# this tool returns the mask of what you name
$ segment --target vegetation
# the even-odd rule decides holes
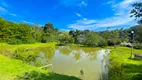
[[[142,78],[142,76],[140,76],[142,72],[142,62],[138,60],[130,59],[131,48],[123,47],[114,48],[112,47],[107,47],[111,50],[110,57],[110,63],[109,68],[110,66],[109,75],[110,80],[141,80]],[[141,54],[142,54],[142,50],[140,50],[134,49],[134,53]]]
[[[96,32],[87,30],[82,31],[78,30],[72,30],[68,32],[59,31],[58,29],[54,27],[52,23],[48,23],[44,25],[46,26],[31,25],[19,23],[10,22],[5,20],[1,18],[0,19],[0,41],[1,43],[16,44],[26,44],[39,42],[40,43],[52,42],[56,42],[60,45],[66,45],[71,43],[80,44],[81,44],[92,47],[101,47],[105,46],[118,45],[123,42],[131,42],[131,40],[132,40],[130,35],[132,30],[133,32],[134,30],[134,37],[135,43],[139,43],[136,45],[140,48],[142,48],[138,46],[140,45],[138,44],[142,42],[141,38],[142,32],[142,25],[137,25],[128,29],[119,29],[110,31],[108,30],[100,32]]]
[[[41,70],[35,67],[31,66],[28,65],[20,60],[12,59],[4,56],[0,54],[0,64],[1,62],[0,69],[0,77],[1,75],[0,80],[14,80],[12,79],[16,78],[17,75],[21,75],[25,72],[32,71],[37,71],[45,74],[49,72],[47,69],[47,71]]]
[[[79,79],[71,76],[67,76],[53,73],[49,73],[49,70],[42,70],[37,67],[39,67],[44,65],[45,64],[49,64],[54,55],[54,53],[55,45],[59,45],[63,46],[68,44],[72,44],[72,43],[80,45],[83,47],[87,46],[88,47],[98,47],[113,46],[116,48],[108,47],[111,51],[110,57],[109,76],[110,80],[141,80],[142,78],[142,62],[137,60],[131,59],[130,58],[131,45],[128,46],[130,47],[116,47],[116,46],[121,44],[122,43],[133,43],[134,51],[134,53],[141,54],[142,54],[142,37],[141,39],[142,33],[142,3],[135,3],[134,5],[133,3],[133,8],[131,11],[131,17],[135,17],[138,21],[139,25],[136,25],[128,29],[123,29],[109,30],[98,32],[87,30],[72,30],[68,32],[60,31],[56,28],[54,26],[52,23],[47,23],[43,26],[36,25],[32,25],[20,23],[16,23],[4,20],[3,18],[0,18],[0,80],[15,80],[13,79],[20,80],[44,80],[48,79],[53,80],[60,80],[58,79],[67,80],[79,80]],[[65,54],[67,55],[72,51],[69,49],[62,49],[61,52],[66,52]],[[74,57],[78,60],[80,58],[80,54],[76,54]],[[85,48],[84,50],[87,52],[91,50]],[[131,32],[131,31],[134,31],[134,38]],[[83,71],[81,71],[81,75],[84,75]],[[42,59],[46,59],[44,60],[42,62]],[[123,45],[126,46],[128,45]]]
[[[131,11],[131,17],[134,17],[139,20],[138,23],[141,24],[142,24],[142,3],[136,3],[134,4],[133,5],[133,9]]]
[[[59,37],[59,45],[66,45],[70,43],[74,43],[74,40],[72,36],[70,36],[68,32],[64,32],[60,33],[61,34],[57,37]]]
[[[28,44],[14,45],[10,45],[5,43],[1,43],[0,46],[0,54],[13,58],[25,59],[23,58],[28,59],[30,59],[29,55],[30,56],[34,56],[35,54],[35,57],[38,52],[39,54],[39,51],[43,51],[44,52],[49,51],[47,52],[51,54],[53,52],[49,52],[55,48],[55,45],[58,43],[53,42],[51,43],[42,43]]]
[[[61,34],[65,34],[61,32],[59,32],[57,28],[54,28],[53,24],[49,23],[45,24],[45,26],[31,25],[19,23],[10,22],[5,20],[1,18],[0,19],[0,43],[16,44],[26,44],[39,42],[43,43],[50,42],[58,42],[59,38],[58,36]],[[68,38],[70,38],[69,36]]]
[[[137,25],[132,27],[128,29],[123,30],[125,29],[114,30],[110,31],[108,30],[100,32],[96,32],[87,30],[82,31],[76,30],[72,30],[68,33],[74,38],[74,43],[77,44],[81,44],[92,47],[96,47],[100,46],[99,47],[105,46],[109,45],[107,46],[119,45],[121,43],[128,43],[132,41],[131,35],[131,31],[134,31],[134,42],[138,44],[134,44],[136,45],[140,48],[141,47],[139,47],[141,42],[142,42],[140,37],[142,34],[142,30],[141,32],[142,26],[142,25]]]

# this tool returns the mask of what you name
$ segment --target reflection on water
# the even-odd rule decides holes
[[[53,72],[62,74],[74,76],[82,78],[85,80],[97,80],[99,79],[102,72],[107,74],[108,67],[106,66],[107,64],[105,60],[104,61],[104,56],[106,56],[109,51],[107,50],[102,50],[96,51],[96,49],[90,48],[84,48],[78,47],[74,49],[75,48],[69,47],[59,47],[55,52],[55,56],[54,56],[52,61],[53,67],[52,65],[53,69],[52,72],[53,70]],[[106,74],[105,76],[107,76]]]
[[[55,49],[54,48],[46,47],[41,47],[43,48],[39,47],[37,50],[36,48],[34,52],[38,52],[39,54],[36,55],[36,58],[34,58],[34,61],[27,62],[30,64],[35,66],[40,67],[50,64],[51,64],[53,58],[55,53]]]
[[[42,52],[42,50],[37,57],[34,63],[36,63],[36,65],[40,65],[41,66],[45,65],[52,64],[51,68],[50,68],[53,72],[66,75],[79,77],[84,80],[99,80],[102,74],[103,75],[105,76],[106,80],[108,76],[103,74],[108,74],[108,58],[109,50],[99,50],[95,48],[89,48],[73,46],[60,46],[62,47],[57,47],[56,49],[51,52],[53,53],[47,53],[46,51]]]

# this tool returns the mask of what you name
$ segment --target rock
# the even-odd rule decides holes
[[[142,54],[134,54],[134,59],[138,60],[142,60]]]

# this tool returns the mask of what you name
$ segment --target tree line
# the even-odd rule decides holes
[[[62,32],[58,30],[58,29],[54,27],[52,23],[48,23],[43,26],[35,25],[31,25],[22,23],[18,23],[12,22],[5,20],[4,19],[0,17],[0,43],[16,44],[26,44],[39,42],[43,43],[50,42],[56,42],[61,43],[62,40],[62,43],[67,44],[65,43],[69,43],[73,41],[73,38],[67,33],[69,32]]]
[[[52,23],[48,23],[43,26],[34,25],[30,25],[21,23],[16,23],[4,20],[3,18],[0,18],[0,41],[1,43],[16,44],[26,44],[39,42],[43,43],[50,42],[58,42],[59,45],[65,45],[70,43],[81,44],[88,46],[95,47],[102,46],[106,46],[117,45],[123,42],[131,42],[131,34],[130,36],[131,31],[134,31],[135,33],[134,38],[135,42],[140,43],[142,42],[142,37],[141,39],[142,31],[142,25],[137,25],[132,27],[128,29],[121,29],[113,30],[109,31],[109,30],[97,32],[88,30],[82,30],[84,31],[78,30],[70,30],[69,32],[61,31],[60,32],[57,28],[56,29]]]

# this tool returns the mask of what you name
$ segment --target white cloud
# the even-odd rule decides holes
[[[21,20],[21,22],[29,24],[33,24],[31,25],[35,24],[33,22],[29,22],[24,20]]]
[[[82,17],[81,14],[77,13],[75,14],[79,17]]]
[[[8,11],[4,8],[0,6],[0,15],[6,14]]]
[[[2,5],[5,7],[9,7],[9,5],[7,3],[3,2],[2,1]]]
[[[111,0],[111,1],[106,2],[101,5],[107,5],[116,3],[115,2],[115,0]]]
[[[72,24],[70,24],[69,23],[68,28],[74,29],[85,30],[85,29],[94,30],[98,28],[114,27],[123,26],[121,25],[129,24],[130,25],[135,24],[137,23],[133,21],[135,20],[131,18],[129,19],[128,20],[129,16],[124,17],[126,16],[123,17],[122,18],[120,17],[114,17],[108,18],[101,20],[77,20],[76,23]]]
[[[83,20],[89,20],[87,18],[83,18]]]
[[[0,7],[0,15],[4,15],[7,14],[13,16],[18,16],[15,14],[11,13],[5,8],[1,6]]]
[[[82,2],[78,4],[78,6],[83,7],[87,7],[88,4],[84,1],[80,1]]]
[[[72,24],[70,24],[69,23],[68,28],[75,29],[83,30],[86,29],[92,29],[93,28],[96,21],[94,20],[77,20],[76,23]]]
[[[60,29],[61,31],[65,31],[69,32],[71,30],[69,29]]]
[[[128,24],[131,22],[134,22],[134,19],[129,17],[129,14],[125,14],[122,16],[118,16],[107,18],[102,20],[98,20],[96,24],[96,26],[101,27],[114,27],[123,25]]]
[[[110,1],[105,4],[110,4],[114,3],[114,0]]]
[[[82,7],[86,7],[88,4],[84,1],[88,1],[86,0],[59,0],[60,2],[61,3],[57,5],[52,8],[55,9],[62,5],[63,5],[67,7],[73,7],[71,6],[80,7],[78,8]]]
[[[92,24],[96,22],[95,20],[77,20],[77,23],[86,25],[87,24]]]
[[[112,5],[112,9],[114,12],[114,16],[110,16],[110,17],[99,20],[95,19],[90,19],[92,20],[86,19],[88,18],[81,20],[77,20],[75,23],[71,24],[68,25],[68,28],[75,29],[83,30],[85,29],[94,30],[98,28],[113,27],[124,26],[128,25],[126,26],[130,25],[131,26],[136,24],[137,22],[133,19],[135,18],[130,18],[130,11],[133,3],[138,2],[142,2],[142,0],[124,0],[119,3],[113,4]],[[107,3],[110,4],[115,2],[112,2],[115,0],[113,0]]]
[[[16,16],[18,15],[12,13],[8,15],[14,16]]]

